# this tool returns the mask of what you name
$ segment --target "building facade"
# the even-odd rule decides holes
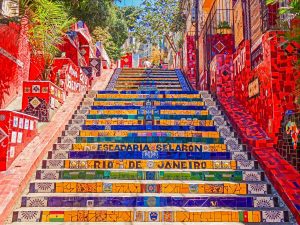
[[[243,106],[273,140],[278,149],[287,160],[300,170],[300,161],[299,146],[294,149],[289,144],[279,146],[279,143],[283,143],[282,137],[288,120],[295,120],[299,127],[300,121],[292,117],[300,109],[296,102],[296,81],[300,79],[299,70],[295,64],[299,47],[299,43],[287,41],[284,36],[283,20],[290,26],[291,22],[287,16],[279,16],[278,11],[279,7],[285,6],[289,1],[284,1],[279,4],[267,5],[265,0],[195,0],[186,2],[183,11],[188,14],[185,44],[186,48],[183,52],[186,56],[186,61],[183,68],[192,84],[196,82],[193,86],[200,90],[210,90],[219,100],[233,98]],[[196,25],[198,28],[198,35],[194,35]],[[194,10],[198,8],[198,15],[194,16]],[[289,119],[285,117],[291,111]],[[194,56],[199,53],[199,60]],[[198,68],[196,72],[191,72]]]

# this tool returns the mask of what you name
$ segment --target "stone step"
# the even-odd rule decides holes
[[[108,195],[110,193],[118,194],[127,193],[136,193],[147,194],[151,193],[158,194],[178,194],[182,195],[189,194],[194,194],[222,195],[267,195],[272,194],[271,186],[266,183],[233,183],[225,182],[221,183],[219,182],[209,183],[201,181],[202,182],[187,181],[183,182],[173,181],[168,182],[154,181],[124,181],[120,180],[114,181],[97,182],[79,181],[74,182],[66,181],[55,181],[49,182],[43,182],[39,181],[31,182],[29,186],[29,193],[104,193]]]
[[[181,85],[172,85],[172,87],[168,86],[170,85],[156,84],[149,84],[133,85],[127,84],[126,88],[124,88],[121,84],[121,86],[116,83],[115,90],[140,90],[141,87],[143,91],[144,90],[147,90],[147,85],[148,87],[148,88],[153,87],[154,87],[154,90],[167,90],[165,89],[174,90],[182,90],[181,87]]]
[[[130,81],[132,77],[133,78],[143,78],[143,81],[147,81],[148,79],[155,78],[160,78],[161,81],[166,80],[170,79],[168,78],[173,78],[178,80],[178,76],[177,78],[176,74],[171,73],[169,74],[162,74],[156,73],[158,74],[149,74],[151,75],[143,74],[138,75],[130,74],[120,74],[118,78],[117,83],[121,80],[118,79],[121,78],[126,79]]]
[[[77,143],[112,143],[116,142],[116,143],[120,142],[129,143],[135,142],[136,143],[178,143],[183,144],[190,143],[223,144],[225,139],[221,138],[213,138],[191,137],[164,137],[154,136],[156,137],[149,136],[153,134],[149,132],[150,135],[141,137],[140,136],[134,137],[74,137],[62,137],[58,138],[58,143],[70,143],[68,144]]]
[[[113,98],[96,98],[98,97],[92,98],[84,98],[83,101],[90,101],[91,99],[95,102],[116,102],[120,103],[125,102],[144,102],[149,101],[158,103],[171,102],[175,102],[194,103],[201,102],[199,103],[204,103],[203,99],[198,97],[196,98],[188,98],[190,97],[182,98],[163,98],[163,96],[161,96],[161,98],[154,96],[152,96],[148,98]]]
[[[105,143],[75,143],[71,144],[65,143],[56,143],[52,146],[54,151],[58,150],[67,151],[127,151],[148,151],[148,150],[152,151],[173,152],[179,151],[202,152],[227,152],[225,151],[232,152],[240,152],[243,154],[247,151],[246,145],[242,145],[241,148],[227,148],[225,144],[211,144],[189,143],[185,144],[177,143],[162,143],[164,144],[158,143],[129,143],[117,142],[111,143],[107,142]]]
[[[142,131],[146,130],[151,131],[162,131],[160,132],[167,131],[179,131],[177,132],[184,131],[188,131],[193,132],[197,131],[208,132],[212,132],[212,133],[217,131],[216,127],[211,125],[211,124],[206,125],[194,126],[190,126],[184,125],[186,126],[174,125],[126,125],[116,124],[118,125],[114,125],[110,126],[111,130],[133,131]],[[103,125],[82,125],[82,131],[99,131],[107,129],[107,127]],[[91,136],[93,135],[88,135]]]
[[[156,159],[165,160],[169,159],[180,160],[188,159],[193,160],[231,160],[242,161],[251,159],[251,155],[245,152],[178,152],[148,151],[49,151],[48,154],[48,159],[138,159],[136,160],[143,159],[152,159],[152,160]]]
[[[124,114],[118,115],[105,115],[103,114],[99,115],[89,114],[90,110],[86,109],[80,109],[74,113],[73,118],[74,120],[78,119],[82,120],[87,119],[102,119],[119,118],[130,119],[134,120],[140,118],[143,120],[146,117],[143,115],[122,115]],[[155,115],[154,114],[153,119],[158,120],[179,120],[177,121],[184,120],[211,120],[213,116],[207,115],[167,115],[163,114],[161,115]]]
[[[142,225],[140,224],[147,225],[153,225],[153,222],[134,222],[130,221],[132,222],[114,222],[115,225]],[[49,222],[14,222],[14,224],[31,225],[49,225]],[[243,225],[246,223],[235,222],[213,222],[213,225]],[[273,222],[272,225],[295,225],[289,222],[281,222],[279,223]],[[184,222],[172,222],[172,225],[185,225],[188,223]],[[155,222],[155,225],[163,225],[170,224],[170,222],[166,223],[167,222]],[[201,225],[212,225],[212,222],[201,222]],[[190,222],[187,224],[192,225],[199,225],[199,222]],[[86,225],[86,222],[76,222],[76,225]],[[97,222],[97,225],[107,225],[107,222]],[[257,225],[266,224],[262,222],[258,223],[252,222],[251,225]],[[51,224],[56,225],[61,225],[61,222],[51,222]],[[65,225],[69,225],[74,224],[74,222],[64,222]],[[7,223],[7,225],[10,225],[10,223]],[[215,220],[219,221],[219,219]]]
[[[148,180],[152,181],[155,180],[163,180],[194,181],[203,181],[207,182],[216,181],[247,182],[255,183],[259,182],[260,183],[265,181],[265,176],[264,172],[260,171],[244,171],[240,170],[230,171],[226,170],[204,171],[188,171],[178,170],[166,171],[158,170],[154,171],[146,170],[130,170],[130,171],[122,169],[110,170],[87,170],[83,169],[79,170],[45,169],[43,170],[37,170],[35,179],[40,180],[108,180],[139,180],[143,181]]]
[[[145,81],[145,78],[147,82],[148,77],[143,76],[141,77],[131,76],[130,79],[132,81]],[[174,81],[179,82],[178,78],[176,77],[167,77],[162,81]],[[126,76],[122,76],[118,78],[118,82],[121,83],[119,82],[127,81],[128,79],[128,77]],[[161,77],[159,77],[153,76],[155,77],[150,77],[151,81],[160,81],[162,80]]]
[[[180,111],[187,112],[187,115],[192,114],[190,113],[194,114],[194,111],[203,111],[207,110],[207,107],[205,106],[195,106],[187,105],[189,106],[179,105],[164,105],[160,106],[150,107],[151,110],[159,112],[158,114],[164,112],[166,111],[164,110],[169,110]],[[90,106],[92,112],[94,110],[99,110],[97,111],[103,110],[103,113],[107,112],[105,110],[128,110],[136,110],[141,109],[141,106],[125,106],[115,105],[111,105],[109,106]]]
[[[158,87],[153,85],[154,86],[140,86],[129,88],[120,87],[118,88],[114,88],[114,90],[124,90],[124,89],[129,91],[133,91],[142,90],[146,91],[149,90],[147,91],[159,90],[157,91],[162,90],[175,90],[179,91],[182,90],[180,86],[180,88],[167,88],[163,86]]]
[[[191,102],[175,101],[176,102],[166,101],[161,102],[159,101],[153,101],[149,102],[143,101],[135,101],[131,102],[127,101],[100,101],[94,100],[94,102],[87,101],[83,101],[81,105],[88,106],[88,105],[84,103],[88,103],[90,104],[90,108],[92,108],[92,106],[106,107],[117,106],[130,108],[133,107],[143,107],[147,105],[149,103],[150,106],[155,108],[158,109],[162,107],[174,107],[178,106],[179,107],[183,106],[185,107],[190,106],[194,107],[198,106],[204,106],[204,102],[198,101]]]
[[[278,197],[238,196],[231,197],[227,196],[200,196],[185,197],[161,196],[134,196],[128,197],[119,196],[99,197],[96,195],[86,197],[75,195],[73,197],[67,196],[62,196],[62,197],[55,195],[56,196],[26,197],[22,197],[21,203],[21,207],[39,207],[37,208],[46,207],[190,207],[213,208],[228,207],[238,209],[258,208],[260,209],[267,208],[271,209],[275,207],[279,207]]]
[[[68,208],[58,211],[54,211],[50,208],[46,211],[37,210],[29,211],[34,209],[30,208],[26,210],[22,208],[13,214],[13,221],[22,222],[100,222],[152,222],[151,224],[159,222],[181,222],[185,224],[185,222],[210,222],[209,225],[212,222],[229,222],[229,224],[239,223],[255,223],[264,224],[271,223],[283,225],[289,221],[289,212],[282,210],[265,210],[261,211],[257,210],[243,210],[239,211],[235,210],[222,209],[212,210],[214,209],[202,210],[195,208],[191,210],[174,209],[170,207],[168,210],[155,208],[136,208],[135,210],[129,209],[123,209],[107,208],[104,210],[96,210],[92,208],[89,210],[84,210],[81,208],[72,209]]]
[[[173,152],[180,151],[187,152],[185,151],[194,152],[227,152],[226,144],[180,144],[166,143],[162,144],[156,143],[143,143],[139,144],[133,143],[101,143],[97,144],[87,143],[62,144],[61,144],[53,144],[53,152],[58,151],[109,151],[107,152],[114,151],[150,151]],[[241,152],[244,154],[245,151]]]
[[[150,116],[169,115],[183,115],[187,116],[192,115],[208,115],[209,111],[205,109],[197,109],[193,110],[188,108],[184,110],[163,109],[159,110],[151,109],[147,110],[146,108],[130,109],[123,109],[119,107],[118,108],[112,109],[93,109],[89,110],[89,114],[94,115],[102,114],[115,115],[136,115],[138,114],[145,115],[146,112],[149,112]]]
[[[69,124],[80,124],[83,119],[83,125],[145,125],[147,121],[142,118],[139,120],[138,118],[134,119],[129,118],[127,119],[115,117],[115,118],[111,117],[106,119],[87,119],[86,115],[81,116],[77,116],[77,117],[73,115],[73,119],[69,120]],[[196,127],[200,126],[204,126],[208,127],[210,126],[214,126],[214,121],[212,120],[201,120],[195,119],[191,120],[183,119],[179,120],[163,119],[153,119],[152,122],[153,125],[162,126],[190,126],[188,127],[194,126]],[[80,121],[77,120],[79,119]]]
[[[74,131],[68,131],[64,132],[65,136],[60,137],[61,143],[65,140],[80,138],[89,138],[93,140],[93,138],[104,137],[130,138],[131,137],[176,137],[199,138],[206,139],[204,138],[213,139],[218,139],[214,141],[220,141],[220,132],[216,131],[202,131],[198,130],[194,131],[188,130],[190,128],[186,126],[186,130],[177,128],[179,130],[174,130],[160,129],[158,128],[154,129],[150,129],[154,127],[159,127],[172,129],[173,127],[149,125],[144,126],[140,126],[141,130],[134,129],[134,128],[140,125],[114,125],[110,126],[108,125],[104,126],[100,125],[81,125],[82,130],[76,132]],[[102,126],[104,128],[98,128]],[[128,128],[122,128],[126,126]],[[210,127],[213,129],[215,127]],[[133,128],[133,130],[129,129]]]
[[[199,170],[197,169],[216,170],[220,169],[229,170],[258,170],[258,162],[254,160],[246,160],[242,161],[230,160],[130,160],[114,159],[84,160],[73,159],[71,160],[59,160],[49,159],[42,161],[42,168],[45,169],[167,169],[165,170],[174,169],[184,169]]]
[[[165,91],[142,91],[144,90],[138,91],[130,91],[126,90],[128,91],[101,91],[91,94],[87,94],[86,97],[95,98],[124,98],[122,99],[130,98],[128,99],[137,98],[146,98],[144,99],[153,98],[182,98],[199,98],[203,97],[199,92],[179,91],[171,91],[173,90]]]
[[[154,86],[158,88],[159,87],[166,87],[174,89],[177,88],[181,88],[179,81],[170,81],[166,80],[156,81],[151,80],[143,81],[125,80],[117,82],[115,88],[123,88],[124,91],[124,88],[122,87],[126,86],[125,90],[126,90],[130,87],[148,86]],[[173,87],[170,87],[171,86]]]

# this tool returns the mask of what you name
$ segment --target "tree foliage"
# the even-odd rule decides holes
[[[53,2],[49,0],[20,0],[20,10],[21,16],[26,16],[29,21],[29,26],[30,28],[28,34],[33,53],[44,57],[45,65],[46,63],[45,71],[42,75],[44,79],[47,79],[47,71],[48,67],[52,64],[53,59],[59,51],[57,47],[58,45],[62,44],[63,40],[64,33],[68,30],[71,24],[75,22],[75,20],[70,18],[67,10],[64,5],[58,2]]]
[[[91,30],[93,30],[98,26],[104,28],[110,25],[114,19],[115,18],[114,9],[115,3],[111,0],[55,0],[58,1],[63,2],[70,10],[71,15],[75,17],[79,20],[82,20],[86,22]]]
[[[158,46],[154,46],[152,49],[150,61],[154,64],[156,65],[160,65],[158,64],[160,63],[162,58],[164,57],[164,53],[159,50]]]
[[[149,0],[145,0],[143,3],[142,11],[138,20],[135,25],[135,34],[141,42],[145,42],[149,41],[153,43],[156,43],[171,32],[175,32],[183,30],[185,23],[185,18],[181,15],[180,4],[180,0],[159,0],[153,1]]]
[[[114,59],[119,59],[121,56],[121,48],[128,36],[128,28],[132,28],[133,24],[134,17],[138,14],[135,10],[135,7],[125,7],[124,9],[117,7],[113,0],[108,0],[63,0],[64,4],[71,9],[70,10],[71,14],[78,19],[85,21],[91,31],[94,39],[102,41],[107,51],[109,56]]]
[[[103,44],[110,58],[114,59],[115,60],[119,59],[122,56],[121,51],[121,47],[117,46],[113,39],[112,35],[110,33],[107,28],[96,27],[93,32],[92,35],[95,41],[101,41]]]
[[[134,31],[135,27],[135,25],[137,21],[140,17],[140,15],[142,11],[140,7],[132,6],[128,6],[120,9],[123,17],[126,22],[127,26],[128,27],[130,31]]]
[[[295,20],[299,21],[300,19],[300,0],[290,0],[287,6],[279,8],[279,14],[281,15],[285,15],[286,21],[282,21],[289,24],[289,30],[290,31],[286,32],[286,38],[290,41],[295,41],[299,43],[300,43],[300,29],[299,24],[294,25],[289,23],[292,21],[293,20]],[[278,4],[282,2],[284,2],[284,0],[266,0],[266,3],[269,4]]]

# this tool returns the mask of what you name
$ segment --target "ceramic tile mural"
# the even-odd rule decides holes
[[[258,162],[236,136],[227,119],[209,93],[192,90],[187,80],[177,71],[145,70],[124,69],[115,71],[106,91],[90,91],[84,98],[55,144],[36,172],[34,179],[29,184],[28,193],[21,197],[21,208],[13,212],[13,221],[18,222],[138,222],[181,222],[230,222],[253,223],[289,223],[291,213],[286,209],[266,177]],[[221,76],[233,76],[232,59],[219,57],[218,66],[222,64]]]

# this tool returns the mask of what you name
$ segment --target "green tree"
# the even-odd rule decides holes
[[[286,32],[286,37],[288,41],[295,41],[299,43],[300,43],[300,28],[298,24],[294,25],[289,23],[293,20],[298,21],[300,20],[300,0],[290,0],[287,6],[279,8],[279,14],[281,15],[285,15],[286,17],[286,21],[282,21],[287,25],[288,22],[289,28],[288,32]],[[266,0],[266,3],[269,4],[278,4],[282,2],[284,2],[284,0]]]
[[[181,0],[159,0],[153,1],[149,0],[145,0],[143,3],[142,11],[138,20],[135,25],[135,34],[138,39],[143,42],[151,41],[153,43],[157,43],[163,38],[168,36],[170,32],[177,32],[183,30],[185,25],[185,18],[181,15],[180,4]]]
[[[140,7],[131,6],[127,6],[120,9],[124,19],[126,21],[127,27],[128,27],[130,31],[134,31],[135,27],[135,25],[137,21],[140,17],[141,12],[142,12]]]
[[[42,76],[43,79],[47,79],[49,74],[49,69],[52,63],[53,59],[59,52],[57,46],[63,43],[63,37],[65,33],[69,28],[71,24],[75,22],[75,20],[70,18],[67,10],[63,4],[57,2],[53,2],[49,0],[20,0],[20,10],[21,16],[27,17],[29,21],[29,26],[30,28],[28,33],[30,42],[32,49],[32,53],[43,57],[45,62],[45,67]]]
[[[105,48],[110,58],[115,59],[115,60],[119,58],[120,53],[119,52],[121,51],[116,45],[113,40],[112,35],[109,33],[108,28],[109,27],[105,28],[97,27],[93,30],[92,34],[94,41],[101,41]]]
[[[109,26],[114,18],[114,5],[115,7],[114,1],[110,0],[55,0],[58,2],[63,2],[70,10],[71,15],[75,17],[79,20],[82,20],[86,22],[91,30],[95,30],[95,27],[99,26],[103,28]]]

